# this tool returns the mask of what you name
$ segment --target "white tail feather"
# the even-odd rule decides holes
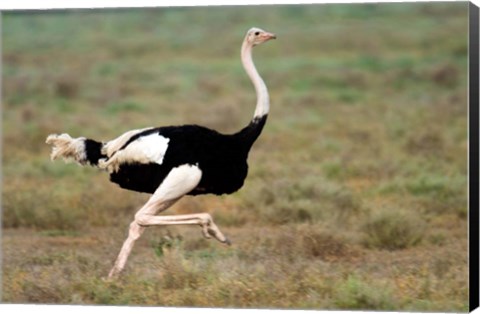
[[[46,144],[53,145],[51,155],[51,161],[61,157],[67,162],[72,160],[82,165],[86,163],[85,138],[83,137],[77,138],[73,138],[65,133],[60,135],[54,134],[49,135],[46,140]]]

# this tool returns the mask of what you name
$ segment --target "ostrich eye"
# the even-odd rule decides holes
[[[258,31],[254,33],[255,35],[256,36],[257,36],[261,33]]]

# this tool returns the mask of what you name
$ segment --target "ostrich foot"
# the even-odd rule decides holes
[[[205,238],[209,239],[213,237],[219,241],[220,242],[229,245],[231,245],[231,241],[222,233],[218,227],[213,221],[212,217],[208,214],[204,214],[204,216],[201,220],[200,225],[202,228],[202,232]]]

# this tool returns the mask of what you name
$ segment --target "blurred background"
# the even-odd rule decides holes
[[[15,12],[2,13],[2,139],[3,201],[2,212],[2,302],[30,303],[123,304],[177,306],[443,311],[468,311],[467,218],[467,113],[468,3],[451,3],[344,4]],[[255,92],[240,63],[239,50],[246,30],[255,25],[277,34],[278,39],[254,49],[254,60],[271,93],[271,111],[266,127],[250,153],[250,173],[242,190],[231,196],[202,196],[185,198],[164,214],[209,212],[233,244],[230,248],[202,238],[199,227],[149,228],[136,245],[122,277],[117,282],[103,282],[123,242],[134,214],[149,196],[124,190],[109,182],[106,172],[50,160],[45,138],[49,133],[66,133],[107,141],[132,128],[197,123],[230,134],[249,123],[255,107]]]

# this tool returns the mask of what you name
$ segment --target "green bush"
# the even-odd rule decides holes
[[[363,281],[356,276],[350,275],[346,280],[338,285],[335,296],[335,304],[342,309],[353,309],[360,310],[364,309],[369,310],[391,310],[396,308],[393,296],[391,290],[387,287],[381,286],[379,285],[373,286]]]
[[[392,250],[408,248],[417,244],[421,241],[424,235],[425,227],[425,223],[420,217],[405,211],[399,211],[391,208],[389,209],[385,209],[369,217],[362,227],[362,230],[365,236],[364,239],[364,244],[368,247]]]

